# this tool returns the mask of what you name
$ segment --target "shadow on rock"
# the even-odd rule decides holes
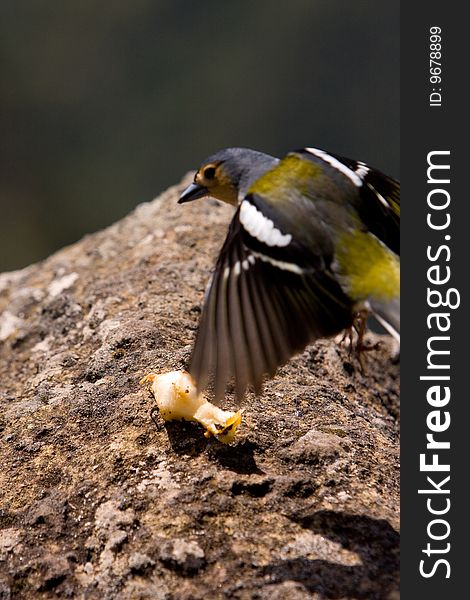
[[[366,516],[324,510],[308,515],[288,516],[304,527],[337,543],[347,550],[356,552],[363,564],[356,566],[344,565],[321,559],[310,559],[303,557],[279,561],[263,568],[263,576],[268,575],[274,582],[296,581],[302,584],[311,592],[321,594],[324,598],[335,599],[350,597],[367,600],[382,600],[398,587],[399,563],[399,535],[386,520],[377,520]]]
[[[210,446],[209,453],[210,458],[216,461],[221,467],[240,474],[265,474],[257,465],[254,456],[256,445],[247,440],[234,446],[224,445],[219,442],[214,441],[214,445]]]
[[[207,449],[208,441],[202,433],[202,428],[199,424],[187,421],[169,421],[160,426],[165,429],[173,452],[179,455],[188,455],[193,457],[198,456]]]
[[[208,439],[201,434],[201,426],[196,423],[185,421],[170,421],[162,423],[152,416],[153,421],[158,431],[165,429],[173,452],[180,455],[198,456],[207,450],[209,458],[224,468],[239,474],[264,474],[256,464],[254,453],[256,445],[248,441],[241,442],[233,446],[224,444],[212,437]]]

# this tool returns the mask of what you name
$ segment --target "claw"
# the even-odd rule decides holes
[[[357,312],[354,317],[352,326],[344,331],[340,344],[344,344],[347,339],[349,342],[349,354],[355,353],[360,367],[361,374],[365,374],[366,370],[363,358],[365,352],[367,352],[379,349],[380,345],[380,341],[373,344],[366,343],[364,339],[367,328],[367,321],[369,314],[369,310],[363,309]]]

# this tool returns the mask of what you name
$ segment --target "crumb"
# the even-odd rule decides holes
[[[196,421],[202,424],[206,430],[205,437],[215,436],[220,442],[228,444],[233,441],[237,429],[241,422],[242,416],[242,411],[225,411],[207,401],[202,393],[198,394],[195,383],[189,374],[183,371],[174,371],[159,375],[152,373],[144,377],[140,382],[141,384],[150,383],[152,392],[156,399],[161,416],[165,420],[185,420]]]

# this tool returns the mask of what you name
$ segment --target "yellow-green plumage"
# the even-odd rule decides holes
[[[292,153],[283,158],[277,167],[263,175],[249,188],[248,193],[255,193],[269,197],[270,195],[279,196],[282,192],[293,188],[298,193],[307,195],[312,184],[322,173],[320,166],[308,161],[303,160],[297,155]]]
[[[372,298],[381,301],[388,301],[400,296],[400,262],[397,256],[375,237],[369,233],[358,231],[352,231],[343,234],[337,241],[335,258],[338,266],[337,271],[338,275],[342,280],[348,294],[356,301],[364,301]]]

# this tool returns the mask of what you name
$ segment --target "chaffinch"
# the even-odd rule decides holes
[[[400,320],[400,262],[399,257],[400,183],[361,161],[345,158],[313,147],[291,152],[281,159],[246,148],[226,148],[207,158],[195,174],[194,181],[181,195],[179,204],[210,196],[235,206],[236,210],[207,292],[189,369],[200,391],[212,384],[216,402],[222,398],[229,380],[234,379],[237,398],[241,401],[250,383],[258,395],[265,377],[273,377],[277,368],[316,339],[333,336],[352,327],[358,314],[373,314],[386,330],[399,340]]]

